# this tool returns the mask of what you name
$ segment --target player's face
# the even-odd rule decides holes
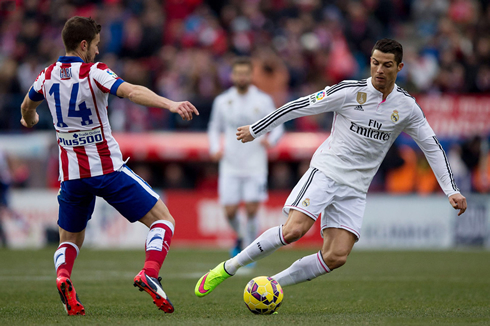
[[[403,63],[398,64],[396,63],[394,54],[390,53],[385,53],[375,49],[371,57],[371,72],[372,82],[375,88],[381,91],[386,89],[390,89],[394,84],[396,80],[397,74],[403,67]]]
[[[233,83],[239,90],[246,91],[250,84],[251,84],[252,78],[252,69],[250,65],[246,64],[236,64],[233,68],[232,75],[232,79]]]
[[[96,36],[94,40],[92,40],[92,41],[88,47],[86,57],[86,61],[87,63],[91,63],[95,62],[95,56],[99,54],[98,45],[99,47],[100,41],[100,34],[96,34]]]

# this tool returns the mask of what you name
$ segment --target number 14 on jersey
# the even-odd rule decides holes
[[[77,117],[81,118],[81,126],[87,126],[93,124],[93,121],[89,118],[92,114],[91,109],[86,106],[85,102],[81,102],[78,106],[78,111],[77,108],[77,102],[76,104],[79,88],[79,83],[74,83],[72,89],[68,109],[68,117]],[[61,128],[69,126],[63,121],[62,109],[60,95],[60,83],[54,83],[49,91],[49,95],[55,96],[54,97],[56,109],[56,113],[57,121],[56,126]]]

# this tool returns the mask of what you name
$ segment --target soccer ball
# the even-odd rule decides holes
[[[255,314],[267,315],[275,312],[281,305],[283,297],[283,291],[279,283],[271,277],[259,276],[249,281],[244,290],[244,300],[245,304],[250,311]]]

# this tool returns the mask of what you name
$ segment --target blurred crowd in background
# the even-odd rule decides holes
[[[90,16],[102,25],[100,55],[95,59],[105,63],[126,81],[143,85],[172,100],[190,100],[202,114],[189,123],[163,110],[138,106],[127,100],[111,97],[109,107],[112,130],[121,132],[174,131],[205,131],[214,98],[230,86],[231,63],[236,55],[252,56],[254,64],[254,84],[272,96],[278,107],[291,100],[314,92],[345,79],[361,79],[369,76],[369,58],[375,41],[384,37],[395,38],[404,45],[404,68],[398,76],[397,83],[412,94],[444,93],[479,94],[490,92],[490,8],[488,0],[178,0],[100,0],[96,1],[24,0],[23,5],[12,10],[13,1],[2,3],[0,15],[0,132],[27,132],[20,127],[20,103],[39,72],[64,54],[60,32],[66,20],[73,15]],[[212,167],[171,163],[163,165],[141,162],[135,165],[156,186],[175,188],[193,188],[208,184],[207,175],[216,175]],[[487,134],[460,141],[448,151],[464,179],[470,174],[487,166]],[[395,145],[373,186],[375,190],[389,190],[390,172],[415,161],[412,171],[430,171],[419,152]],[[271,188],[289,189],[308,162],[275,162],[271,168]],[[296,119],[286,124],[286,129],[292,131],[330,131],[331,114]],[[41,120],[36,130],[52,128],[52,120],[46,105],[42,104],[39,109]],[[490,188],[485,180],[483,188],[476,187],[471,179],[466,189],[487,192]],[[407,178],[409,192],[419,191],[420,182]],[[432,178],[427,192],[439,191]],[[169,185],[176,175],[182,175],[182,180]],[[20,182],[29,173],[22,168]],[[52,166],[56,166],[56,149],[54,149]]]

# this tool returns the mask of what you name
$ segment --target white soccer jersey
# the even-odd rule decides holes
[[[302,116],[328,112],[334,112],[331,134],[316,151],[311,161],[311,166],[318,169],[336,182],[350,186],[363,192],[367,192],[370,184],[388,150],[400,133],[404,131],[412,137],[423,151],[443,191],[448,196],[459,192],[454,180],[446,155],[427,121],[423,112],[413,97],[395,84],[393,90],[383,102],[383,94],[374,88],[370,78],[358,81],[345,81],[311,95],[299,99],[286,104],[250,127],[250,131],[253,137],[258,137],[286,121]]]
[[[45,69],[38,76],[29,93],[30,100],[39,101],[46,98],[53,119],[53,123],[56,130],[60,156],[60,177],[61,181],[97,176],[113,172],[119,169],[123,164],[122,156],[119,146],[112,135],[107,113],[108,99],[109,93],[116,95],[117,89],[123,81],[103,63],[84,63],[81,58],[70,56],[61,56],[58,61]]]
[[[260,141],[243,144],[236,139],[236,129],[245,124],[250,124],[265,116],[275,110],[275,106],[271,97],[251,84],[246,94],[240,95],[235,87],[230,88],[215,99],[208,128],[208,136],[210,144],[210,153],[213,154],[218,152],[221,148],[220,137],[222,131],[225,135],[223,156],[219,165],[220,174],[244,176],[261,174],[266,176],[268,171],[267,164],[267,149],[259,143]],[[279,140],[283,133],[283,128],[281,125],[268,135],[268,141],[273,145]]]

